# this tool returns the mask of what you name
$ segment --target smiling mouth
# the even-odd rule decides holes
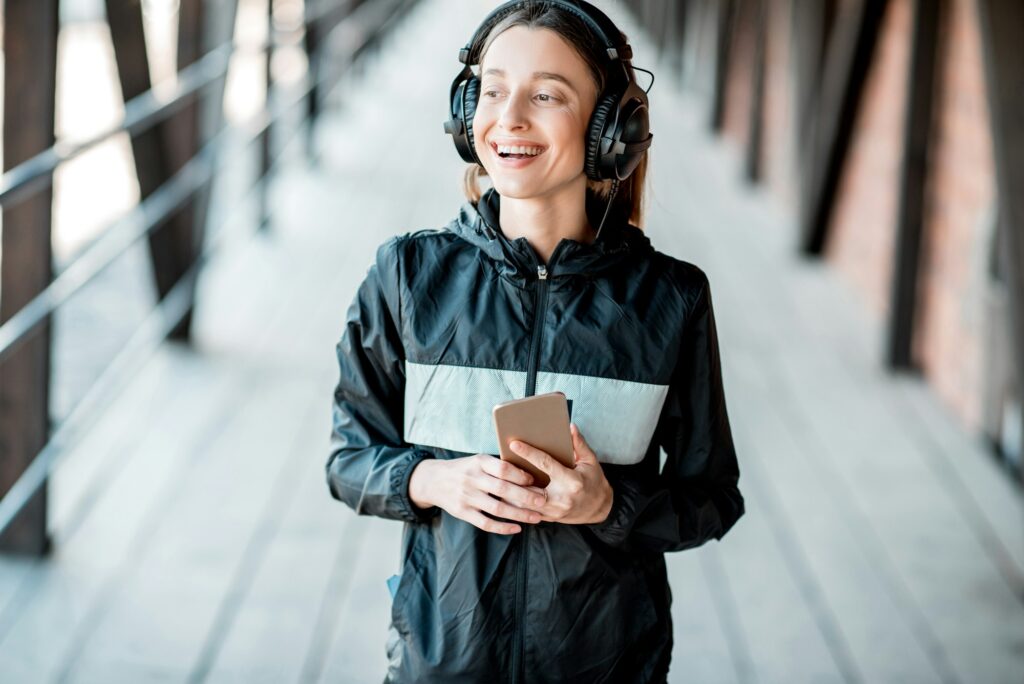
[[[512,160],[525,159],[530,159],[538,156],[544,152],[546,148],[538,146],[501,146],[491,143],[492,149],[499,158]]]

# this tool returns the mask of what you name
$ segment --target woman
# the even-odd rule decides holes
[[[460,56],[466,67],[452,86],[452,119],[445,125],[462,157],[474,162],[466,181],[469,200],[446,229],[417,231],[384,242],[351,307],[338,351],[341,378],[334,395],[334,426],[327,475],[331,493],[358,513],[405,520],[402,570],[393,592],[389,682],[663,682],[672,650],[671,598],[663,555],[722,537],[745,511],[723,390],[710,288],[702,269],[656,251],[638,227],[649,136],[646,94],[636,85],[625,38],[603,13],[583,2],[506,2],[486,19]],[[533,486],[529,473],[499,459],[490,411],[496,403],[559,389],[572,401],[574,469],[525,444],[517,452],[551,477],[545,489]],[[480,195],[478,175],[488,175],[493,187]]]

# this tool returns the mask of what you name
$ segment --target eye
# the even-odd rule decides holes
[[[545,93],[538,93],[536,97],[539,101],[547,103],[548,102],[557,102],[558,98],[552,95]]]

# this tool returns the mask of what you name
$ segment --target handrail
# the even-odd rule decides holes
[[[189,292],[197,278],[202,265],[228,242],[227,234],[218,231],[193,264],[151,312],[82,399],[76,404],[29,466],[0,500],[0,533],[8,526],[47,479],[52,468],[64,450],[87,426],[103,400],[117,393],[132,376],[132,371],[159,346],[190,308]],[[117,244],[123,247],[115,256],[149,232],[153,226],[138,228],[140,218],[152,212],[152,205],[171,208],[185,199],[192,190],[208,181],[218,169],[228,163],[222,155],[215,155],[216,147],[228,143],[227,135],[235,128],[227,128],[205,146],[170,182],[179,184],[166,192],[167,182],[118,223],[126,226]],[[284,114],[302,102],[316,83],[308,75],[301,80],[287,104],[273,106],[273,113],[263,110],[240,128],[249,129],[243,144],[247,146],[257,140],[264,130]],[[260,185],[262,178],[256,178],[242,200],[249,201]],[[112,263],[112,258],[89,275],[89,280]],[[196,174],[197,181],[180,180],[186,172]],[[249,234],[255,234],[258,229],[249,229]],[[86,280],[76,285],[76,289],[85,284]]]
[[[243,144],[248,147],[285,113],[306,100],[322,80],[306,73],[286,98],[272,91],[267,106],[242,126],[226,126],[215,134],[182,168],[124,216],[109,224],[101,236],[47,286],[0,327],[0,361],[7,357],[29,333],[45,321],[50,314],[104,270],[136,242],[154,231],[165,218],[228,163],[218,151],[241,129],[247,131]],[[0,534],[5,530],[44,483],[68,444],[91,423],[103,401],[125,385],[134,369],[156,349],[192,308],[192,291],[203,264],[227,242],[227,236],[219,231],[205,246],[189,268],[149,314],[124,347],[57,428],[23,473],[0,499]],[[152,89],[127,102],[125,117],[119,125],[80,143],[57,143],[0,177],[0,205],[17,201],[26,193],[52,178],[52,171],[60,164],[121,131],[138,132],[180,108],[189,96],[226,74],[228,60],[238,45],[234,41],[220,45],[180,72],[174,97],[157,98]],[[365,16],[378,17],[360,6],[325,32],[325,44],[341,26],[359,25]],[[392,0],[375,29],[381,30],[391,23],[400,8],[413,0]],[[245,201],[265,183],[266,175],[258,175],[246,193]],[[346,46],[353,55],[364,50],[371,36],[364,36],[364,40]],[[264,50],[275,45],[272,37],[260,47]],[[325,89],[332,92],[335,82]]]
[[[138,133],[179,110],[186,105],[189,97],[199,90],[226,75],[230,59],[236,48],[235,41],[229,41],[215,48],[180,72],[173,94],[160,96],[151,88],[125,103],[125,115],[119,123],[83,141],[74,142],[60,141],[4,173],[0,178],[0,206],[6,207],[22,199],[32,191],[50,184],[52,180],[52,173],[58,165],[71,159],[122,132]]]
[[[126,216],[114,222],[93,245],[80,255],[43,290],[0,326],[0,362],[12,353],[24,339],[64,302],[89,282],[138,239],[153,231],[170,212],[179,206],[199,186],[190,181],[184,172],[192,166],[187,165],[157,189],[152,196],[181,197],[173,203],[156,201],[151,206],[162,207],[160,211],[145,211],[141,203]],[[52,172],[55,167],[122,131],[137,132],[184,106],[187,97],[224,75],[236,43],[228,41],[182,71],[174,97],[161,100],[150,90],[129,101],[122,122],[87,140],[76,144],[58,143],[10,170],[0,178],[0,206],[6,201],[18,201],[20,195],[52,181]],[[334,26],[328,35],[351,23],[359,24],[359,17],[351,15]],[[271,39],[263,42],[260,49],[266,49],[278,43]],[[356,53],[365,46],[365,40],[350,47]],[[303,94],[308,95],[315,84],[310,84]],[[6,181],[17,174],[25,176],[10,181]],[[185,185],[197,185],[185,192]],[[381,26],[388,24],[388,16]]]

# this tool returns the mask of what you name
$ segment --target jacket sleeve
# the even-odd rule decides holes
[[[333,497],[345,503],[359,514],[424,523],[438,512],[438,508],[418,509],[408,497],[408,484],[413,469],[420,461],[433,455],[403,442],[404,388],[405,384],[404,355],[400,334],[398,238],[392,238],[378,248],[376,257],[347,312],[345,329],[336,348],[340,377],[333,395],[332,432],[326,470],[328,486]]]
[[[640,466],[621,466],[605,468],[615,493],[611,511],[605,522],[589,525],[596,536],[608,545],[630,551],[670,552],[699,546],[712,538],[720,539],[744,513],[744,500],[738,488],[739,471],[727,412],[721,373],[717,335],[710,291],[706,275],[683,334],[679,358],[655,432],[655,439],[667,456],[659,474],[655,466],[646,470],[652,475],[638,477],[625,475],[631,467],[635,474]]]

